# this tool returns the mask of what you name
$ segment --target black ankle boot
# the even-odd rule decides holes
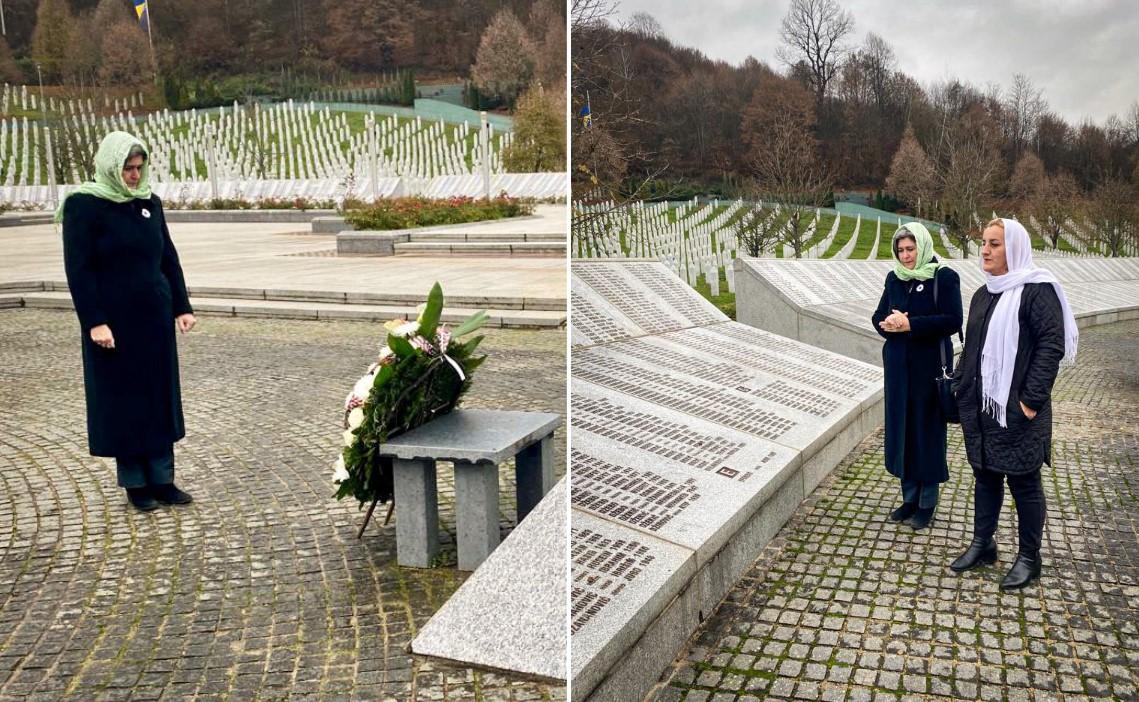
[[[137,488],[126,488],[128,500],[133,507],[141,511],[146,512],[152,511],[158,508],[158,503],[151,494],[147,487],[139,487]]]
[[[891,512],[889,519],[895,522],[902,522],[909,518],[917,511],[918,507],[915,503],[904,503],[900,507]]]
[[[176,487],[173,483],[168,484],[151,486],[151,491],[155,498],[160,502],[167,505],[176,504],[180,505],[192,503],[193,499],[192,496]]]
[[[949,565],[952,570],[959,573],[964,572],[983,565],[992,564],[997,561],[997,546],[993,538],[981,539],[974,537],[968,548],[963,554]]]
[[[1022,588],[1040,577],[1041,571],[1041,560],[1038,553],[1034,554],[1028,554],[1020,552],[1013,565],[1000,584],[1002,590],[1014,590]]]
[[[911,518],[907,522],[916,532],[927,528],[932,521],[934,516],[935,508],[919,508]]]

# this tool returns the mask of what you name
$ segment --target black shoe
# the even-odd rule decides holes
[[[170,505],[175,504],[180,505],[192,503],[193,499],[191,495],[181,490],[171,483],[163,485],[151,486],[151,492],[158,501],[164,504]]]
[[[917,504],[904,502],[900,507],[891,512],[889,519],[895,522],[903,522],[913,516],[918,508]]]
[[[960,573],[985,565],[992,564],[997,561],[997,546],[995,540],[991,537],[986,540],[982,540],[974,537],[968,548],[963,554],[950,564],[950,568],[955,572]]]
[[[927,528],[933,519],[935,508],[919,508],[911,518],[906,523],[916,531],[919,531]]]
[[[129,503],[135,508],[141,511],[146,512],[152,511],[158,508],[159,504],[152,495],[147,487],[140,487],[138,488],[126,488]]]
[[[1041,573],[1041,560],[1038,554],[1026,554],[1022,552],[1018,554],[1017,558],[1009,571],[1000,584],[1000,588],[1006,591],[1020,589],[1039,578]]]

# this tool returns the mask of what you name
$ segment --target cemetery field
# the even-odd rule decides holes
[[[89,178],[93,155],[102,136],[115,129],[133,132],[151,148],[151,177],[153,182],[201,180],[213,175],[223,179],[298,179],[364,177],[403,176],[420,178],[477,173],[481,168],[480,125],[322,108],[300,103],[280,103],[272,105],[236,106],[213,111],[156,112],[136,117],[128,111],[102,118],[86,113],[73,113],[40,121],[17,116],[0,120],[0,185],[49,185],[49,164],[63,174],[62,183],[77,183]],[[503,173],[501,154],[511,135],[490,127],[489,164],[493,173]]]
[[[786,230],[789,220],[787,212],[769,204],[734,201],[701,202],[695,200],[682,202],[633,202],[620,206],[610,203],[575,205],[573,253],[580,258],[633,258],[658,260],[729,315],[734,314],[734,287],[732,260],[747,255],[749,239],[766,243],[760,257],[793,258],[794,252],[791,244],[776,241]],[[844,260],[892,260],[892,237],[898,226],[914,219],[868,208],[853,210],[815,210],[813,214],[804,213],[807,222],[803,234],[802,258]],[[1057,249],[1053,250],[1041,233],[1040,224],[1031,214],[1023,220],[1033,239],[1034,249],[1050,256],[1101,257],[1093,223],[1068,219]],[[943,261],[962,258],[962,253],[943,231],[933,223],[925,223],[933,238],[934,253]],[[969,244],[970,255],[977,256],[977,242]],[[1139,252],[1129,248],[1124,254],[1133,255]]]

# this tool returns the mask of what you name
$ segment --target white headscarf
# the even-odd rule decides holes
[[[985,272],[986,286],[990,293],[1003,293],[992,314],[981,358],[983,410],[990,412],[1002,427],[1007,427],[1006,411],[1019,339],[1019,312],[1023,286],[1027,283],[1052,283],[1061,304],[1064,320],[1065,353],[1062,362],[1066,364],[1074,364],[1078,342],[1078,331],[1074,317],[1058,279],[1049,271],[1035,266],[1033,262],[1031,240],[1027,232],[1018,221],[1003,218],[1008,273],[996,277]]]

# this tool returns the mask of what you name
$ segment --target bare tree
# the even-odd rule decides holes
[[[891,82],[898,61],[893,50],[885,40],[871,31],[867,35],[864,45],[860,52],[861,61],[868,79],[869,87],[876,105],[879,111],[884,111],[889,103]]]
[[[1097,240],[1103,247],[1108,256],[1117,257],[1132,253],[1139,242],[1139,195],[1134,187],[1128,183],[1115,178],[1110,178],[1099,184],[1094,193],[1091,209],[1096,229],[1095,235]]]
[[[854,19],[850,13],[843,10],[836,0],[792,0],[790,8],[782,21],[780,36],[785,45],[777,50],[777,56],[790,67],[803,61],[809,70],[808,77],[816,98],[816,107],[821,106],[829,85],[849,51],[847,40],[854,28]]]
[[[646,12],[636,12],[630,19],[628,25],[628,29],[642,38],[651,39],[663,36],[663,29],[659,22],[650,14]]]
[[[1044,233],[1053,249],[1059,249],[1059,241],[1064,229],[1065,220],[1079,210],[1079,189],[1071,175],[1064,171],[1053,176],[1045,178],[1032,207],[1033,212],[1040,222]]]
[[[616,9],[615,0],[573,0],[570,11],[572,64],[571,79],[572,110],[571,171],[572,196],[576,202],[590,206],[574,209],[571,219],[571,237],[575,244],[588,249],[596,248],[611,213],[644,196],[649,188],[669,167],[655,148],[636,136],[656,127],[655,121],[642,115],[643,104],[633,92],[641,81],[634,62],[628,33],[608,25]],[[580,117],[582,109],[588,105],[592,109],[588,122]],[[648,164],[633,176],[631,164]],[[599,98],[596,103],[586,100],[591,94]]]
[[[1020,202],[1036,202],[1045,182],[1045,172],[1043,163],[1037,155],[1027,150],[1016,163],[1009,181],[1009,196]]]
[[[787,213],[786,225],[778,229],[779,242],[792,248],[795,258],[801,258],[806,246],[806,230],[816,208],[824,205],[832,189],[832,179],[824,163],[818,156],[814,140],[802,125],[791,119],[779,119],[769,126],[764,143],[752,151],[752,169],[756,177],[757,195],[766,202],[777,204]]]
[[[990,203],[995,182],[1002,166],[994,133],[995,127],[982,106],[974,105],[952,130],[945,133],[944,153],[947,157],[944,167],[939,172],[940,208],[951,239],[964,256],[968,257],[969,243],[977,238],[981,223],[978,216]]]
[[[1132,145],[1139,146],[1139,100],[1135,100],[1131,105],[1127,114],[1126,121],[1127,133]]]
[[[779,224],[783,224],[776,215],[774,205],[766,205],[761,203],[750,206],[739,219],[737,223],[737,238],[744,251],[751,257],[759,257],[765,252],[773,250],[774,246],[779,242],[781,237]],[[754,191],[759,192],[759,188],[753,186]]]
[[[1018,159],[1025,148],[1033,140],[1040,117],[1047,111],[1047,104],[1043,97],[1042,90],[1035,87],[1027,76],[1019,73],[1014,75],[1013,83],[1003,103],[1006,120],[1005,131],[1012,151],[1011,155],[1014,162]]]

